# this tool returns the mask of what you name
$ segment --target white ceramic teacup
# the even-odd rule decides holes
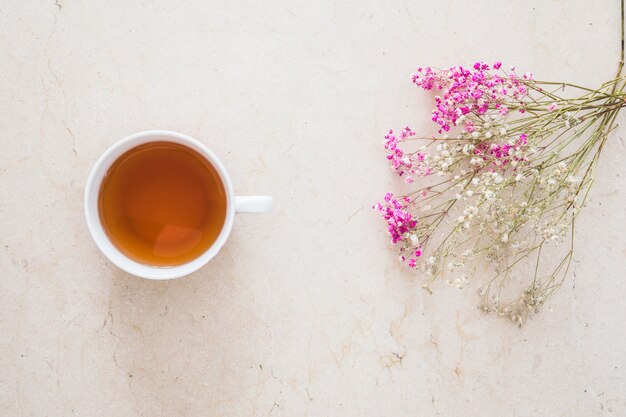
[[[162,280],[182,277],[196,271],[210,261],[219,251],[227,240],[231,232],[236,212],[261,213],[270,211],[272,206],[272,199],[268,196],[235,196],[229,175],[220,161],[208,148],[198,141],[184,134],[168,131],[155,130],[140,132],[126,137],[109,148],[97,161],[91,171],[86,185],[84,199],[84,207],[87,224],[90,232],[96,244],[106,257],[119,268],[131,274],[148,279]],[[227,197],[226,217],[222,229],[215,242],[201,255],[195,259],[182,265],[167,267],[147,265],[138,262],[126,256],[114,246],[107,236],[101,223],[98,210],[98,200],[100,188],[105,175],[113,163],[125,152],[137,146],[154,141],[168,141],[184,145],[198,152],[213,166],[220,175]]]

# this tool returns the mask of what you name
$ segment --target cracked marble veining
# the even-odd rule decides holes
[[[382,133],[407,121],[424,134],[435,133],[428,121],[430,99],[412,88],[407,76],[419,64],[445,65],[497,58],[543,77],[596,86],[613,75],[617,57],[618,2],[594,0],[506,3],[479,1],[464,9],[450,1],[345,1],[211,2],[26,0],[8,2],[0,19],[2,27],[0,173],[0,415],[21,416],[295,416],[617,416],[626,415],[625,342],[623,335],[626,248],[622,127],[608,143],[589,205],[579,218],[573,272],[550,305],[521,329],[478,311],[471,289],[458,290],[441,283],[426,294],[413,274],[397,265],[380,220],[368,207],[388,190],[399,186],[387,168],[381,149]],[[182,131],[204,142],[224,161],[238,194],[266,193],[273,195],[277,208],[270,215],[237,217],[230,242],[209,265],[189,277],[169,282],[149,282],[129,276],[109,264],[91,241],[82,216],[82,190],[91,165],[108,146],[132,132],[156,128]]]

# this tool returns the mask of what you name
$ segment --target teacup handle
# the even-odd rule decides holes
[[[272,210],[272,197],[268,196],[235,196],[235,211],[238,213],[264,213],[268,212]]]

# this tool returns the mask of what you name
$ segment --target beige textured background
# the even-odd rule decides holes
[[[423,292],[412,275],[399,267],[387,243],[383,223],[369,208],[386,190],[400,187],[388,169],[380,146],[384,131],[410,123],[424,134],[435,132],[428,118],[432,100],[411,85],[408,76],[419,63],[441,66],[498,58],[545,79],[564,79],[593,86],[613,76],[618,54],[618,4],[617,0],[501,1],[271,1],[3,0],[0,21],[0,416],[531,416],[626,416],[625,258],[624,129],[620,127],[607,147],[589,207],[580,217],[573,273],[549,307],[522,329],[478,312],[471,290],[459,291],[441,282],[432,297]],[[228,245],[212,263],[190,277],[170,282],[149,282],[129,276],[109,264],[92,243],[82,217],[82,190],[90,167],[102,151],[126,134],[153,128],[177,130],[202,140],[224,160],[239,193],[269,193],[275,197],[275,212],[265,216],[239,216]]]

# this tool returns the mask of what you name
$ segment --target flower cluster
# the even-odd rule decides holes
[[[499,61],[491,65],[479,62],[468,68],[457,66],[442,70],[420,67],[412,77],[412,82],[425,90],[435,90],[443,94],[436,97],[432,120],[437,124],[441,137],[420,138],[407,126],[398,135],[391,130],[385,135],[384,148],[392,169],[413,187],[406,195],[396,197],[390,193],[374,207],[387,223],[392,243],[399,248],[400,260],[425,273],[424,287],[428,289],[437,277],[447,275],[447,281],[460,288],[472,283],[479,260],[486,260],[492,273],[490,279],[478,282],[478,291],[482,297],[481,308],[488,312],[495,312],[521,323],[556,291],[567,273],[572,258],[574,222],[587,197],[601,150],[613,126],[617,112],[626,105],[626,80],[621,77],[594,90],[569,84],[535,81],[530,72],[518,77],[513,67],[507,74]],[[527,285],[515,296],[511,275],[527,263],[531,272],[515,279]],[[542,258],[557,244],[567,241],[566,252],[559,263],[552,254]],[[580,94],[573,98],[561,96],[566,87]],[[510,286],[514,294],[504,297]]]
[[[426,90],[436,89],[442,92],[442,96],[435,97],[436,107],[433,111],[432,120],[440,126],[439,132],[448,131],[459,122],[463,125],[463,132],[474,133],[474,123],[472,119],[461,117],[471,113],[479,116],[485,114],[491,109],[495,109],[503,116],[507,115],[512,107],[517,108],[519,112],[524,113],[528,91],[526,83],[532,79],[532,73],[525,73],[521,78],[517,76],[512,66],[509,75],[502,71],[502,75],[491,72],[492,67],[482,62],[476,62],[471,69],[459,66],[455,66],[443,71],[436,71],[429,67],[419,68],[412,78],[413,83]],[[492,70],[501,70],[501,62],[495,62]]]
[[[408,210],[407,212],[407,206],[412,200],[408,197],[404,197],[401,202],[395,199],[391,193],[386,193],[384,200],[384,204],[378,203],[373,207],[379,211],[388,224],[388,231],[391,237],[391,241],[395,246],[399,241],[402,245],[400,259],[402,262],[407,261],[409,267],[414,268],[417,264],[417,260],[422,254],[422,249],[417,234],[412,232],[415,228],[418,222]]]
[[[388,224],[388,231],[392,239],[392,244],[396,244],[398,241],[402,240],[407,233],[414,228],[417,223],[412,214],[406,211],[406,203],[410,202],[409,197],[404,198],[404,204],[403,204],[394,198],[392,193],[387,193],[384,198],[384,207],[381,203],[377,203],[376,208],[382,215]]]
[[[385,141],[384,146],[387,152],[387,159],[391,161],[392,169],[402,176],[406,174],[405,178],[405,182],[409,183],[413,181],[414,176],[425,176],[430,174],[430,168],[427,163],[426,159],[427,155],[421,152],[406,153],[398,146],[400,142],[405,141],[406,139],[415,137],[415,133],[409,127],[405,127],[398,138],[391,129],[385,137]]]

